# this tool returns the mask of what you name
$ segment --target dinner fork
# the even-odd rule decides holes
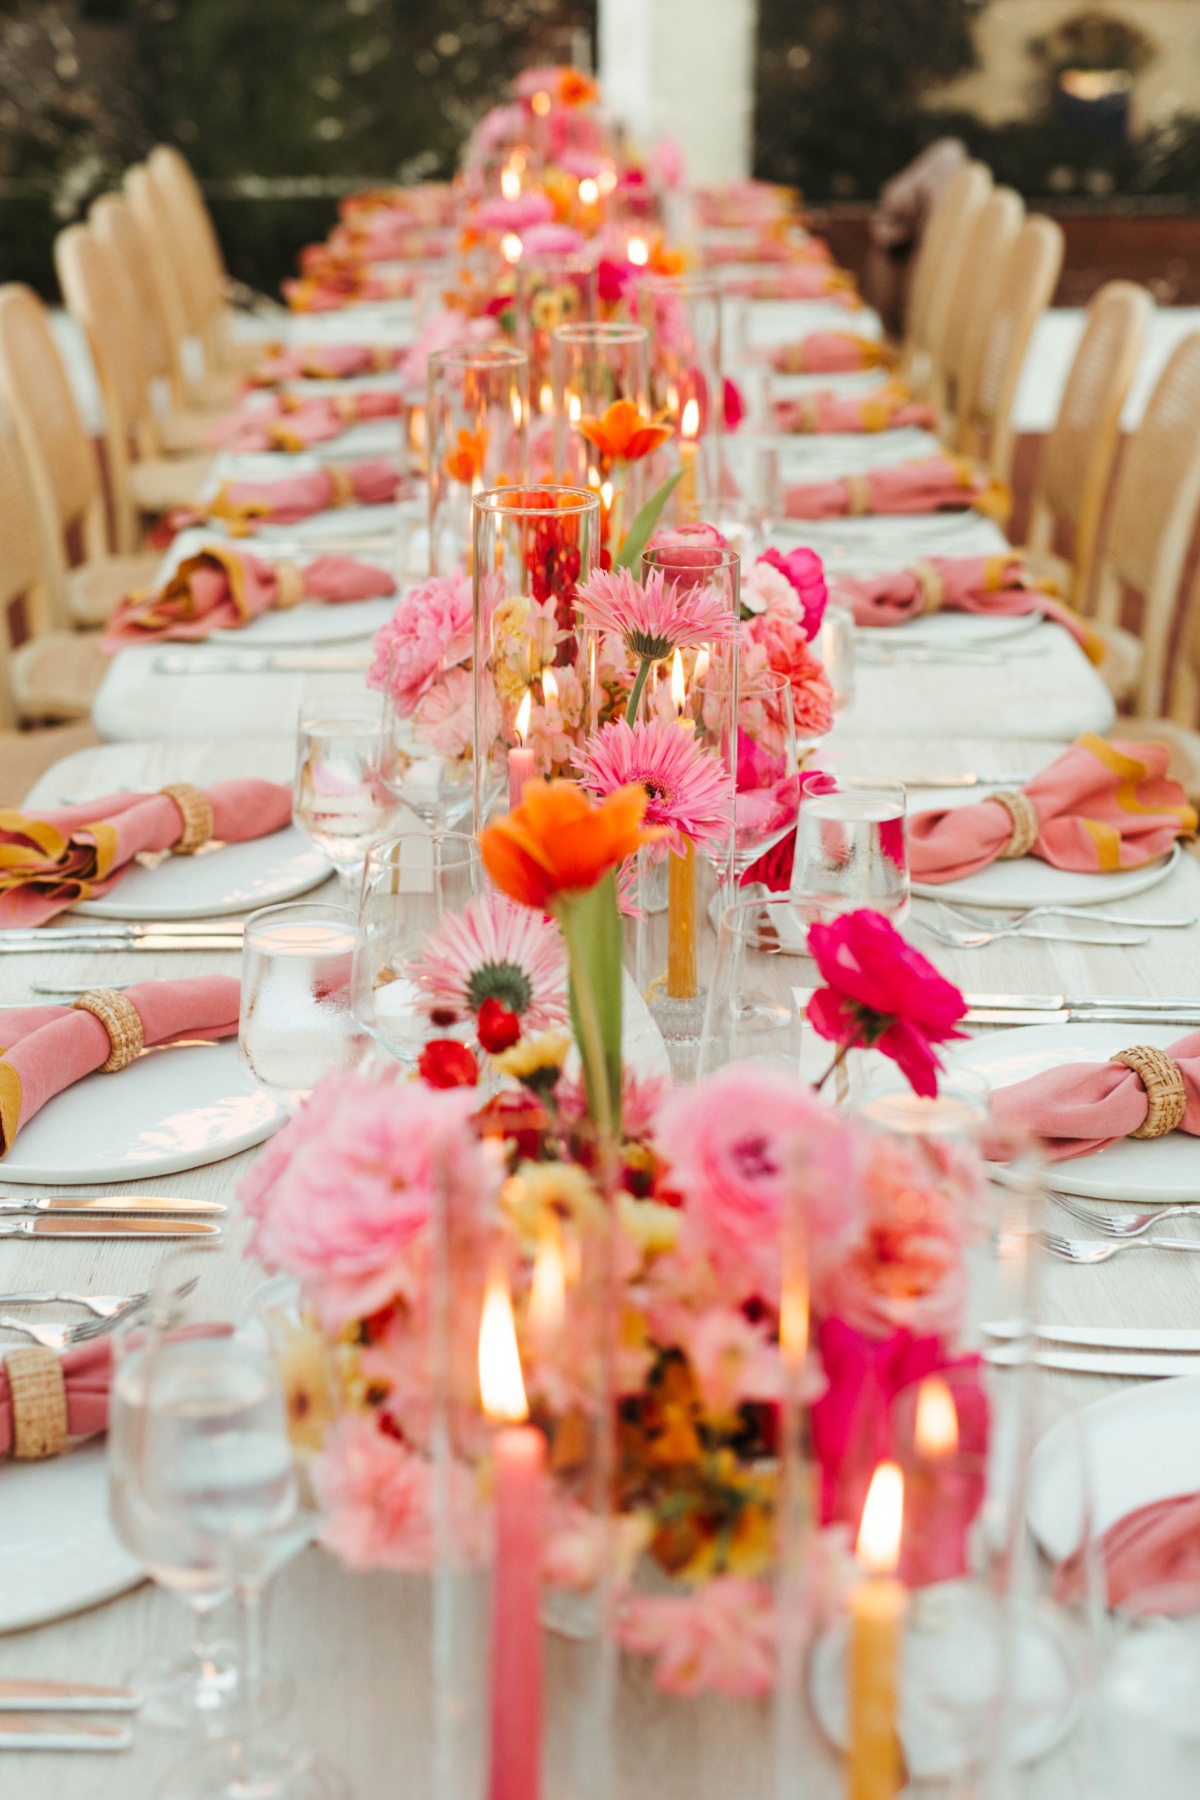
[[[116,1321],[106,1318],[90,1318],[72,1325],[62,1324],[40,1325],[0,1313],[0,1328],[15,1331],[32,1339],[41,1346],[52,1351],[61,1351],[81,1344],[110,1331]]]
[[[0,1305],[15,1305],[70,1304],[82,1306],[99,1318],[107,1320],[118,1320],[124,1313],[142,1310],[152,1297],[152,1290],[144,1290],[132,1295],[87,1295],[79,1293],[56,1291],[38,1291],[14,1293],[0,1293]],[[173,1290],[179,1298],[187,1298],[198,1285],[198,1277],[193,1276]]]
[[[1023,909],[991,905],[969,912],[940,898],[937,903],[942,910],[968,927],[978,927],[982,922],[977,915],[979,910],[1003,915],[997,923],[996,929],[1017,929],[1032,920],[1046,915],[1088,922],[1104,923],[1133,928],[1147,928],[1178,929],[1189,928],[1197,923],[1197,914],[1150,917],[1112,914],[1095,908],[1045,904]]]
[[[1030,940],[1062,943],[1122,947],[1141,945],[1150,941],[1148,933],[1131,933],[1097,936],[1076,932],[1059,932],[1008,926],[987,931],[963,932],[914,914],[912,921],[940,941],[958,949],[974,948],[1015,937]]]
[[[1126,1240],[1143,1236],[1153,1225],[1169,1218],[1190,1216],[1194,1219],[1200,1216],[1195,1203],[1172,1204],[1127,1217],[1112,1217],[1091,1211],[1072,1196],[1056,1191],[1047,1190],[1049,1196],[1059,1208],[1078,1220],[1089,1225],[1103,1236]]]
[[[1200,1251],[1200,1239],[1184,1239],[1149,1237],[1101,1240],[1079,1240],[1069,1239],[1052,1232],[1043,1232],[1042,1237],[1044,1243],[1053,1254],[1071,1263],[1083,1265],[1094,1265],[1104,1263],[1123,1251],[1132,1248],[1149,1248],[1180,1251]]]

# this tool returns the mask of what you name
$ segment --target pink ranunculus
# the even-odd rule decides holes
[[[811,640],[819,629],[828,599],[828,592],[823,565],[819,556],[808,547],[797,547],[785,555],[772,546],[758,560],[776,569],[783,574],[793,588],[799,600],[802,612],[806,637]]]
[[[765,653],[769,668],[788,677],[792,693],[793,714],[797,735],[806,741],[822,737],[831,730],[834,722],[833,692],[821,662],[810,649],[802,626],[775,609],[753,616],[741,626],[743,643],[758,645]]]
[[[521,231],[522,255],[532,258],[540,256],[572,255],[582,250],[587,241],[583,233],[573,227],[553,220],[531,225]]]
[[[768,1299],[778,1289],[780,1241],[788,1181],[803,1180],[812,1238],[818,1260],[838,1255],[858,1237],[857,1137],[845,1128],[837,1128],[804,1083],[778,1070],[734,1063],[714,1076],[668,1094],[660,1108],[654,1143],[668,1164],[667,1184],[685,1197],[685,1213],[715,1258],[721,1259],[743,1298],[757,1293]]]
[[[466,575],[436,576],[402,596],[390,619],[374,635],[375,658],[366,676],[367,686],[383,690],[390,654],[396,647],[392,668],[392,696],[400,717],[409,717],[443,674],[468,660],[473,650],[473,613],[471,583]]]
[[[332,1070],[320,1080],[300,1110],[271,1141],[239,1185],[240,1204],[254,1220],[253,1250],[268,1266],[297,1276],[326,1328],[332,1330],[379,1309],[414,1283],[413,1260],[426,1238],[439,1185],[447,1183],[467,1216],[486,1203],[498,1183],[492,1157],[466,1125],[479,1103],[474,1089],[432,1090],[422,1084],[396,1085]]]
[[[620,1606],[617,1622],[617,1639],[628,1652],[655,1657],[655,1685],[664,1692],[687,1696],[709,1691],[754,1698],[769,1694],[774,1686],[776,1653],[775,1611],[770,1590],[766,1584],[730,1575],[718,1575],[684,1596],[629,1596]]]
[[[937,1095],[937,1075],[942,1066],[932,1046],[965,1035],[953,1028],[968,1010],[962,993],[901,937],[887,918],[871,909],[860,909],[809,929],[808,944],[826,986],[817,990],[808,1003],[807,1016],[820,1036],[843,1046],[862,1045],[878,1049],[897,1063],[916,1093],[930,1098]]]
[[[385,1568],[407,1572],[425,1572],[433,1565],[432,1464],[403,1443],[381,1432],[374,1420],[352,1414],[339,1421],[327,1438],[315,1471],[315,1486],[328,1517],[321,1533],[321,1543],[351,1569]]]

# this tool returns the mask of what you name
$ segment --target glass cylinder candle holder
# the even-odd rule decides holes
[[[562,327],[593,322],[596,309],[597,270],[594,258],[585,250],[561,254],[523,254],[516,270],[516,338],[518,346],[526,351],[530,362],[530,420],[545,420],[553,429],[554,406],[552,334]]]
[[[647,398],[647,332],[637,324],[592,322],[560,327],[552,333],[552,378],[555,427],[555,466],[558,479],[590,489],[602,498],[602,546],[615,555],[646,497],[645,471],[649,453],[663,434],[655,430]]]
[[[426,430],[429,491],[430,565],[432,574],[446,575],[470,566],[473,497],[484,490],[522,481],[525,472],[528,364],[525,352],[505,345],[440,351],[429,356]]]
[[[582,747],[597,715],[599,673],[597,636],[580,623],[576,591],[599,564],[600,496],[583,488],[547,485],[498,489],[475,496],[473,548],[475,725],[474,734],[474,820],[478,832],[496,807],[519,805],[525,782],[536,777],[574,777],[574,754]]]
[[[649,478],[655,485],[675,468],[683,471],[671,502],[676,523],[692,522],[721,492],[721,439],[724,415],[720,288],[715,281],[704,277],[647,275],[638,284],[638,317],[650,335],[649,362],[650,401],[654,415],[671,426],[672,438],[658,452]]]

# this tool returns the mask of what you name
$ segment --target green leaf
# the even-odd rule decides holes
[[[629,531],[621,548],[614,558],[614,566],[634,570],[639,563],[644,550],[670,497],[685,472],[682,467],[669,477],[641,508],[631,524]]]
[[[614,873],[610,871],[595,887],[560,904],[557,910],[568,952],[570,968],[570,1001],[573,1027],[582,1059],[590,1113],[600,1131],[616,1133],[620,1126],[623,945]]]

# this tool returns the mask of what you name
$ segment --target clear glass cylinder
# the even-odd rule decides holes
[[[637,324],[592,322],[560,327],[552,333],[552,378],[555,431],[555,469],[558,480],[585,487],[601,496],[603,546],[614,554],[646,497],[645,472],[649,460],[638,434],[652,425],[647,386],[647,332]]]
[[[647,275],[638,284],[638,316],[649,335],[649,387],[652,412],[672,427],[672,439],[657,452],[648,479],[654,487],[676,468],[684,472],[672,498],[673,517],[679,524],[699,518],[721,493],[721,441],[724,413],[720,288],[708,277]]]
[[[552,448],[554,401],[552,340],[555,330],[594,321],[596,309],[597,272],[595,259],[588,251],[560,254],[523,254],[517,266],[515,321],[517,345],[530,357],[530,421],[545,421],[550,427]]]
[[[598,641],[580,622],[576,591],[599,564],[600,497],[578,486],[505,487],[475,496],[473,549],[475,722],[474,739],[474,819],[477,832],[503,803],[519,804],[524,782],[535,777],[574,777],[574,754],[581,749],[598,713]]]
[[[506,346],[486,346],[472,349],[452,349],[431,354],[428,360],[428,392],[426,430],[430,533],[430,566],[432,574],[445,575],[470,567],[473,497],[485,490],[521,482],[525,475],[528,378],[528,358],[522,350]]]

